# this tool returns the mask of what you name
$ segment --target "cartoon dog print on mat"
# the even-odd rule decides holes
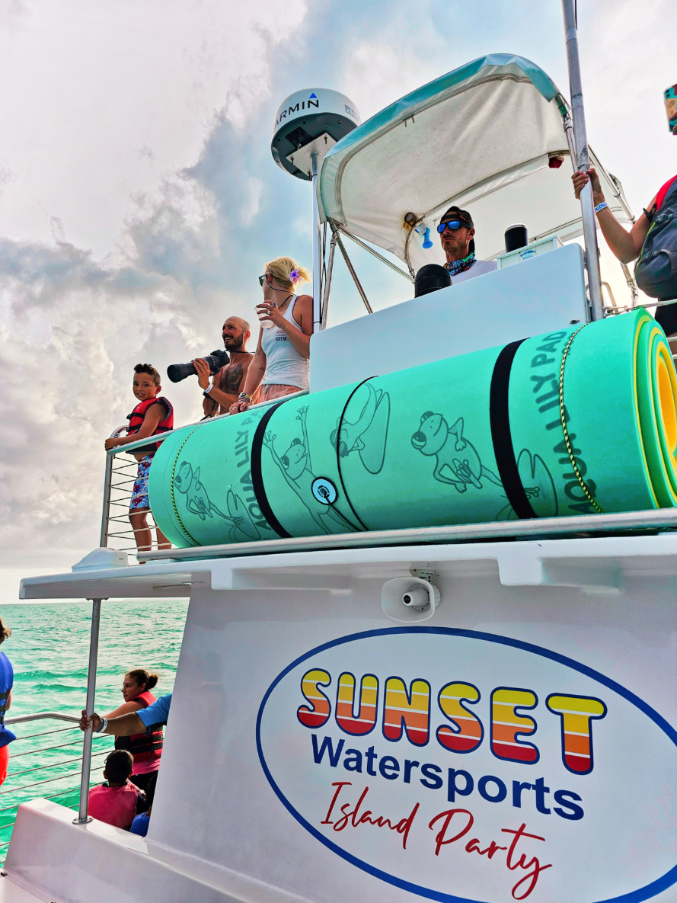
[[[295,438],[280,458],[274,447],[274,443],[277,437],[269,431],[264,434],[264,443],[270,451],[274,461],[289,486],[307,509],[318,528],[324,533],[337,532],[331,529],[327,522],[332,522],[342,532],[355,532],[358,528],[349,522],[334,505],[323,504],[313,495],[312,487],[317,478],[313,472],[306,426],[306,421],[308,408],[304,406],[299,409],[296,419],[301,423],[301,438]]]
[[[189,462],[183,461],[179,466],[178,472],[174,479],[174,487],[186,497],[186,507],[189,512],[198,515],[201,521],[205,521],[207,517],[212,518],[216,515],[232,525],[228,535],[232,542],[260,538],[260,533],[252,521],[241,499],[230,489],[228,490],[227,501],[228,514],[224,514],[210,500],[206,490],[200,479],[200,467],[194,472]]]
[[[378,474],[383,466],[390,413],[390,398],[387,392],[379,389],[375,390],[369,381],[358,388],[352,400],[363,401],[362,409],[354,422],[345,417],[338,421],[336,429],[332,431],[330,438],[331,443],[342,459],[356,451],[366,470],[373,474]]]
[[[555,517],[558,512],[558,502],[554,482],[551,475],[542,458],[538,455],[532,455],[529,450],[523,449],[520,453],[517,460],[518,473],[526,495],[537,517]],[[517,516],[509,503],[497,513],[496,520],[516,520]]]
[[[436,480],[454,486],[459,493],[465,493],[469,484],[478,489],[482,488],[481,480],[486,479],[498,486],[502,485],[500,479],[487,468],[483,466],[475,447],[463,436],[464,421],[461,416],[450,428],[443,415],[426,411],[421,417],[419,428],[412,436],[411,444],[424,455],[437,458],[433,475]]]

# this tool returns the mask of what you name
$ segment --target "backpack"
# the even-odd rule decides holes
[[[635,278],[640,289],[651,297],[660,300],[677,299],[677,176],[672,182],[657,213],[653,219],[635,267]]]

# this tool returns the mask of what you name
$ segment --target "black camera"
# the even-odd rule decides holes
[[[196,375],[196,370],[193,362],[177,364],[169,365],[167,369],[167,375],[172,382],[177,383],[192,375]],[[219,369],[229,363],[230,358],[227,351],[218,349],[209,354],[204,357],[209,366],[211,375],[217,373]]]

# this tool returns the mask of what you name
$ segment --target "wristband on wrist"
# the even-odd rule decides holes
[[[210,393],[214,387],[213,380],[210,380],[210,381],[206,389],[204,390],[203,395],[208,398],[211,398]]]
[[[238,397],[238,401],[242,400],[248,404],[251,404],[252,399],[250,395],[248,393],[242,392],[241,392]]]
[[[594,211],[596,215],[598,213],[605,209],[609,208],[608,207],[608,202],[604,201],[594,207]]]
[[[108,719],[106,718],[102,718],[100,719],[101,723],[100,726],[97,731],[98,732],[104,732],[108,724]]]

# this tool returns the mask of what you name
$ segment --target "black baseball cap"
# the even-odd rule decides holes
[[[451,206],[442,216],[440,222],[447,221],[453,219],[457,219],[468,228],[474,228],[472,217],[468,212],[456,206]]]

